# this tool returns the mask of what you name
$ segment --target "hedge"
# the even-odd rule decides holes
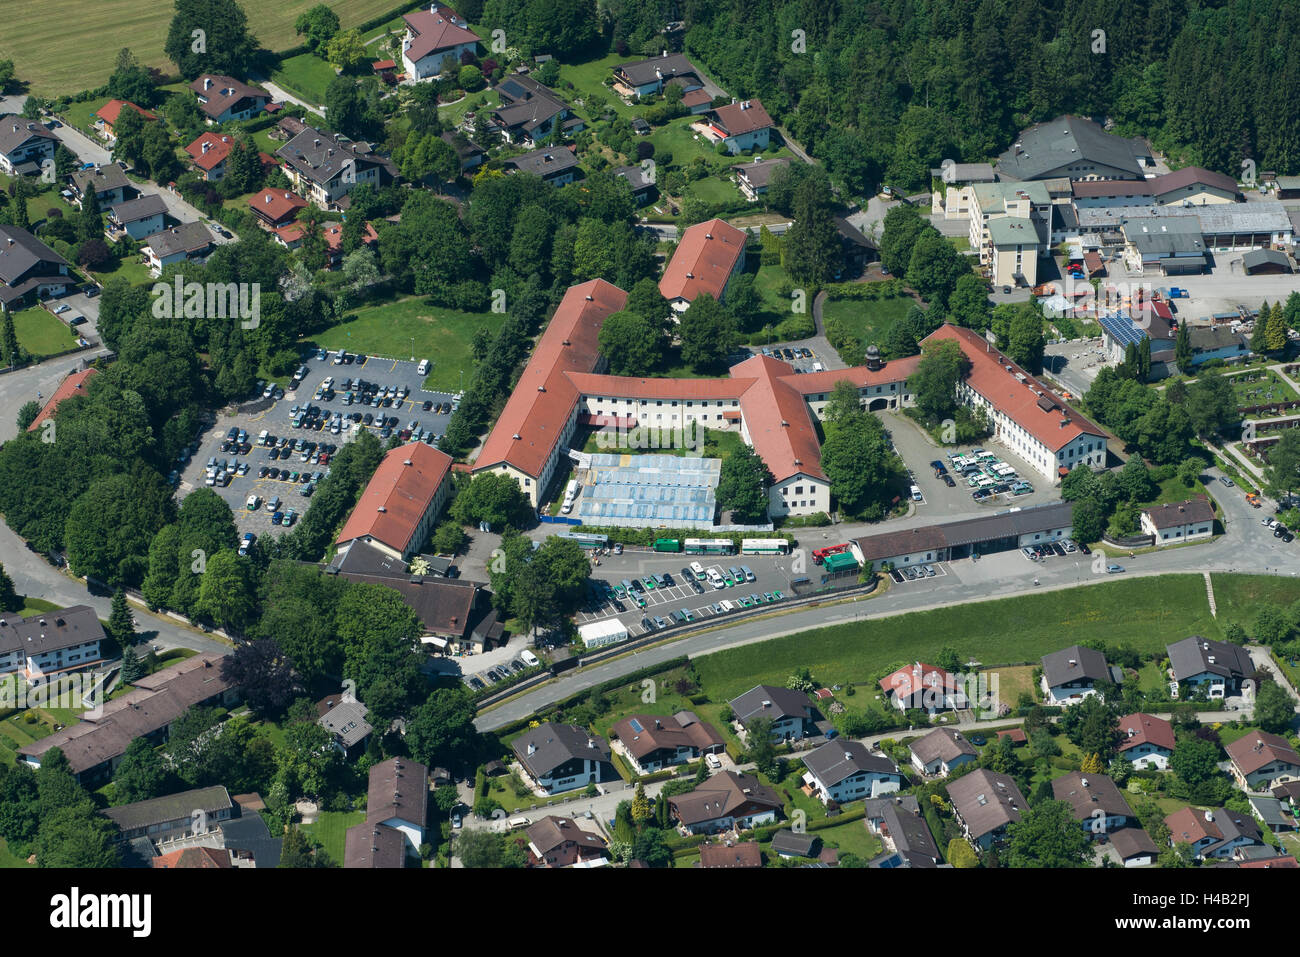
[[[686,836],[676,835],[665,838],[665,845],[675,852],[684,851],[689,851],[709,841],[709,835],[701,834]]]

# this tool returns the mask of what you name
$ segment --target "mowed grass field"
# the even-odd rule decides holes
[[[175,7],[165,0],[105,0],[91,5],[79,0],[47,0],[41,3],[6,4],[4,29],[0,33],[0,59],[13,59],[18,77],[30,84],[30,92],[47,96],[69,94],[103,85],[111,75],[119,49],[129,47],[143,64],[172,72],[175,68],[162,52]],[[295,19],[319,0],[285,0],[272,4],[258,4],[248,0],[239,0],[248,17],[249,29],[261,46],[274,51],[288,49],[301,41],[292,29]],[[331,0],[330,5],[346,30],[396,7],[396,0]]]
[[[67,325],[39,306],[33,306],[14,314],[14,322],[15,332],[20,345],[33,355],[42,356],[58,354],[76,346],[76,342]]]
[[[987,665],[1034,663],[1044,654],[1089,639],[1130,646],[1140,651],[1158,651],[1168,643],[1195,634],[1221,639],[1222,631],[1209,611],[1203,580],[1199,575],[1172,575],[1154,579],[1113,582],[1063,591],[974,603],[813,630],[695,658],[696,670],[704,689],[714,701],[728,700],[761,683],[783,686],[797,667],[808,666],[819,684],[865,684],[890,667],[914,660],[931,660],[945,645],[955,648],[963,660],[973,657]],[[1217,601],[1219,579],[1235,576],[1215,576]]]

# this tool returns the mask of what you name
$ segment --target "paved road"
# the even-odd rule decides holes
[[[309,103],[293,95],[278,85],[265,78],[250,77],[250,81],[266,89],[272,95],[274,102],[289,102],[297,104],[324,117],[326,109],[323,105]]]
[[[79,353],[48,360],[43,363],[0,375],[0,443],[18,435],[17,415],[22,406],[29,401],[45,402],[68,373],[79,369],[82,363],[104,353],[104,349],[90,349]]]

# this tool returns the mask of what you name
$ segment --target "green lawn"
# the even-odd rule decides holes
[[[430,305],[423,298],[413,297],[385,304],[360,308],[345,321],[312,338],[307,345],[333,350],[341,348],[370,355],[405,360],[412,356],[431,359],[433,367],[425,383],[425,389],[454,392],[469,384],[476,365],[470,351],[473,335],[478,328],[486,327],[494,336],[505,318],[501,313],[469,313]]]
[[[1267,369],[1259,369],[1251,372],[1233,376],[1228,379],[1232,386],[1239,407],[1258,405],[1276,401],[1295,401],[1300,397],[1275,371]]]
[[[302,826],[301,830],[311,838],[321,844],[336,866],[342,866],[345,847],[345,833],[347,829],[365,820],[365,813],[359,810],[346,812],[321,812],[316,821],[311,824]]]
[[[293,94],[315,105],[323,105],[327,87],[337,74],[332,66],[324,60],[311,53],[304,53],[281,61],[279,68],[272,73],[272,80]]]
[[[837,848],[841,854],[850,853],[854,854],[864,861],[868,861],[880,854],[883,848],[881,840],[868,829],[864,818],[839,825],[820,829],[812,833],[821,839],[823,846]]]
[[[4,839],[0,837],[0,869],[19,868],[33,867],[34,865],[28,863],[25,858],[19,858],[10,851]]]
[[[97,137],[93,135],[96,129],[94,113],[108,102],[108,97],[101,99],[93,99],[86,101],[70,103],[61,115],[65,122],[84,132],[90,133],[97,143]]]
[[[466,112],[479,110],[485,108],[490,110],[500,105],[500,97],[493,89],[487,89],[468,95],[447,106],[439,108],[439,118],[450,127],[457,128],[462,121]]]
[[[14,313],[14,327],[20,346],[35,356],[47,356],[63,352],[76,346],[76,341],[67,326],[40,306],[34,306]]]
[[[560,73],[560,87],[566,98],[583,98],[592,93],[596,93],[605,100],[616,113],[629,119],[641,114],[643,107],[626,105],[620,96],[602,82],[612,76],[612,68],[618,64],[643,58],[632,54],[622,56],[612,53],[604,57],[579,64],[563,64]],[[565,82],[574,85],[574,91],[563,90]],[[579,110],[590,118],[590,111]]]
[[[687,194],[692,195],[709,204],[721,204],[735,202],[740,196],[738,188],[723,172],[688,185]]]
[[[1155,651],[1192,633],[1221,638],[1220,626],[1209,613],[1203,580],[1199,575],[1172,575],[1153,581],[1108,582],[1067,591],[1017,597],[976,604],[965,604],[871,621],[822,628],[715,653],[696,659],[695,666],[705,691],[716,701],[726,701],[762,682],[782,686],[799,665],[810,667],[818,684],[867,684],[888,668],[919,657],[925,660],[950,644],[964,658],[974,656],[987,665],[1031,663],[1068,642],[1082,642],[1095,637],[1110,643],[1125,642],[1139,651]]]
[[[858,339],[864,347],[882,343],[895,322],[903,318],[915,301],[909,296],[902,295],[873,300],[835,299],[833,291],[823,303],[823,320],[828,323],[833,320]]]
[[[667,455],[684,456],[694,454],[694,449],[677,447],[669,448],[610,448],[602,445],[602,441],[608,445],[613,443],[603,437],[600,430],[592,429],[582,446],[582,451],[591,454],[609,453]],[[703,447],[701,451],[702,457],[725,459],[745,445],[738,432],[705,429]],[[679,436],[669,436],[665,434],[659,438],[661,442],[676,441]],[[695,441],[695,434],[687,432],[684,441]]]
[[[122,278],[134,285],[142,285],[151,284],[155,281],[146,264],[140,262],[138,258],[133,256],[132,258],[114,261],[110,269],[99,271],[91,271],[94,278],[102,284],[113,278]]]
[[[1251,631],[1260,604],[1288,605],[1300,599],[1300,581],[1268,575],[1215,574],[1211,577],[1219,620],[1224,623],[1236,621]]]

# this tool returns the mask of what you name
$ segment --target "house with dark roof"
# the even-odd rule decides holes
[[[700,71],[682,54],[665,54],[661,56],[614,65],[613,70],[615,92],[626,98],[649,96],[662,92],[666,86],[674,83],[681,86],[684,93],[700,90],[704,85]]]
[[[347,869],[400,869],[406,866],[407,856],[407,842],[402,833],[396,829],[365,821],[346,830],[345,845],[343,867]]]
[[[906,783],[896,764],[883,754],[872,753],[862,743],[837,738],[803,755],[802,760],[807,770],[803,776],[803,781],[823,804],[837,803],[841,804],[861,798],[874,798],[897,791]]]
[[[250,119],[262,112],[271,101],[271,95],[264,89],[224,75],[202,74],[190,83],[189,87],[195,94],[200,109],[209,124]]]
[[[150,862],[150,867],[154,869],[234,869],[231,852],[225,849],[205,846],[194,846],[184,848],[153,858]]]
[[[32,432],[40,429],[45,421],[55,415],[60,404],[68,399],[86,394],[88,380],[99,371],[94,367],[89,367],[83,370],[69,374],[49,398],[36,417],[28,426],[27,431]]]
[[[1140,514],[1140,523],[1143,533],[1154,536],[1155,544],[1161,546],[1212,538],[1214,525],[1214,510],[1207,496],[1202,495],[1185,501],[1144,508]]]
[[[11,113],[0,113],[0,170],[10,176],[40,174],[46,161],[52,161],[59,139],[42,124]]]
[[[814,725],[814,706],[806,693],[773,686],[759,685],[729,702],[735,720],[746,729],[754,720],[763,719],[771,722],[771,737],[778,742],[787,739],[798,740],[812,733]]]
[[[1211,326],[1190,326],[1189,337],[1192,349],[1192,366],[1196,367],[1211,360],[1222,359],[1226,364],[1248,357],[1252,352],[1247,338],[1241,331],[1234,331],[1230,326],[1215,325]]]
[[[948,794],[955,816],[963,831],[963,835],[973,844],[985,850],[1005,838],[1007,826],[1020,820],[1028,805],[1015,782],[1010,776],[981,768],[966,774],[947,785]]]
[[[1298,822],[1288,806],[1276,797],[1257,795],[1249,795],[1248,799],[1252,812],[1261,825],[1275,834],[1295,830]]]
[[[1189,843],[1197,860],[1226,859],[1243,849],[1263,845],[1261,831],[1251,816],[1220,808],[1207,810],[1185,807],[1168,815],[1163,821],[1171,833],[1170,844]]]
[[[72,172],[67,179],[79,208],[90,189],[94,189],[98,203],[102,209],[113,206],[138,195],[138,190],[126,175],[120,164],[114,163],[86,169],[79,169]]]
[[[468,22],[449,7],[433,2],[429,7],[403,16],[406,29],[402,42],[401,60],[408,79],[418,81],[431,79],[460,69],[462,55],[475,53],[481,40],[469,27]]]
[[[110,208],[108,212],[109,228],[111,232],[121,231],[134,240],[140,240],[163,229],[168,208],[160,195],[150,193],[118,204]]]
[[[640,166],[625,166],[613,168],[612,174],[627,182],[639,207],[650,202],[658,191],[653,172],[648,168],[644,169]]]
[[[368,183],[379,189],[397,179],[396,167],[391,160],[377,153],[370,144],[353,140],[327,130],[306,127],[276,151],[276,155],[283,161],[282,168],[297,192],[323,209],[344,209],[347,194],[358,184]]]
[[[224,786],[214,786],[191,790],[101,810],[101,814],[110,819],[118,827],[114,839],[121,844],[141,837],[146,837],[159,844],[206,833],[219,827],[238,812]]]
[[[1087,696],[1096,693],[1096,685],[1100,682],[1112,682],[1118,684],[1120,676],[1109,667],[1103,654],[1093,649],[1078,645],[1042,656],[1042,670],[1041,687],[1048,704],[1057,706],[1077,704]]]
[[[592,735],[579,726],[547,722],[535,728],[529,728],[512,743],[513,750],[520,763],[539,788],[552,795],[616,778],[608,743],[603,739]]]
[[[783,805],[776,793],[758,781],[755,776],[727,770],[713,775],[693,791],[668,798],[670,813],[682,829],[691,834],[714,833],[735,829],[743,830],[775,822],[781,813]]]
[[[744,271],[747,233],[717,218],[689,227],[684,231],[659,283],[660,290],[676,314],[684,312],[699,294],[708,293],[717,301],[724,303],[727,289],[733,277]]]
[[[317,703],[318,724],[330,733],[334,747],[342,753],[347,760],[354,759],[364,752],[373,730],[367,719],[369,710],[349,692],[345,691],[328,696]]]
[[[776,170],[788,167],[791,160],[785,157],[770,159],[758,159],[731,167],[731,171],[735,175],[737,184],[742,194],[752,203],[768,191],[772,176]]]
[[[428,770],[426,766],[409,758],[394,757],[375,765],[370,769],[366,823],[392,829],[402,835],[410,853],[417,853],[424,839],[428,818],[429,793]]]
[[[709,869],[747,869],[760,868],[762,864],[762,856],[760,846],[756,841],[729,842],[701,845],[699,849],[700,855],[699,867]]]
[[[12,226],[0,224],[0,307],[13,313],[33,303],[39,298],[62,295],[70,287],[69,265],[65,259],[28,231]]]
[[[1211,700],[1240,694],[1244,679],[1254,674],[1255,667],[1247,652],[1239,646],[1198,636],[1192,636],[1167,646],[1172,676],[1180,685],[1193,688],[1204,685]]]
[[[772,852],[783,858],[788,859],[798,857],[815,857],[814,851],[819,841],[815,834],[803,831],[797,833],[789,828],[777,831],[772,837],[770,845]]]
[[[1242,790],[1266,791],[1279,784],[1300,779],[1300,756],[1287,740],[1281,736],[1260,730],[1253,730],[1241,738],[1225,746],[1231,765],[1233,776]]]
[[[575,124],[565,124],[572,116],[567,104],[558,94],[530,76],[520,74],[506,77],[495,89],[502,104],[490,113],[490,124],[508,143],[518,143],[527,148],[536,148],[550,140],[559,132],[576,133],[584,127],[580,120]]]
[[[725,741],[711,725],[701,722],[693,712],[682,710],[671,716],[657,716],[642,714],[630,715],[616,724],[611,731],[611,738],[629,760],[638,775],[651,774],[669,767],[698,759],[707,754],[715,754],[725,750]]]
[[[1155,202],[1162,205],[1198,206],[1211,204],[1236,202],[1241,196],[1234,178],[1199,167],[1191,166],[1158,176],[1149,181]]]
[[[1269,274],[1274,275],[1289,274],[1293,272],[1291,258],[1284,252],[1273,249],[1256,249],[1244,253],[1242,259],[1242,267],[1246,275],[1262,275]]]
[[[701,132],[712,142],[725,144],[727,151],[733,155],[744,151],[766,149],[775,124],[759,100],[751,99],[709,109],[702,114],[702,121],[692,126]]]
[[[1119,227],[1125,241],[1124,259],[1129,269],[1144,275],[1148,273],[1167,276],[1202,273],[1207,264],[1206,251],[1200,220],[1194,215],[1177,216],[1134,217],[1123,220]]]
[[[422,442],[414,442],[389,450],[362,492],[357,504],[336,539],[336,545],[342,546],[355,541],[363,541],[396,557],[409,560],[425,542],[446,498],[452,460],[449,455]]]
[[[97,667],[119,656],[116,642],[108,639],[94,609],[84,604],[27,616],[0,611],[0,676],[20,675],[29,686],[42,685],[59,676]]]
[[[1113,849],[1124,867],[1148,866],[1155,863],[1159,851],[1145,830],[1138,826],[1122,828],[1110,834],[1109,839]]]
[[[896,860],[880,866],[915,868],[939,868],[942,857],[929,826],[920,812],[914,796],[900,797],[881,799],[877,802],[868,802],[872,807],[868,809],[867,826],[874,833],[881,837],[886,853],[892,855]]]
[[[440,138],[450,146],[458,154],[462,174],[478,167],[485,161],[486,151],[462,132],[457,130],[440,133]]]
[[[214,239],[208,227],[201,222],[189,222],[165,229],[144,238],[141,252],[156,277],[166,265],[185,261],[204,262],[214,245]]]
[[[911,743],[910,748],[912,765],[920,774],[945,777],[955,768],[976,760],[979,753],[961,732],[951,728],[937,728]]]
[[[898,710],[919,709],[932,713],[945,710],[964,709],[970,705],[964,690],[954,676],[939,667],[917,661],[879,680],[879,684],[887,700]]]
[[[1120,739],[1117,749],[1118,755],[1128,761],[1137,769],[1165,770],[1176,743],[1172,724],[1167,720],[1140,712],[1121,717],[1118,724]]]
[[[1015,181],[1041,180],[1064,177],[1073,180],[1142,179],[1151,148],[1138,138],[1127,138],[1108,133],[1094,121],[1076,116],[1064,115],[1023,130],[1012,145],[996,161],[996,170],[1001,179]]]
[[[1070,804],[1074,819],[1095,839],[1102,840],[1109,833],[1131,826],[1140,826],[1134,813],[1111,778],[1101,774],[1090,774],[1074,771],[1052,780],[1053,798]]]
[[[504,162],[503,167],[507,173],[529,173],[541,177],[543,181],[557,187],[563,186],[574,181],[579,170],[578,161],[574,152],[566,146],[543,147],[518,156],[508,158]]]
[[[548,814],[527,828],[525,834],[527,839],[531,867],[559,868],[577,866],[591,866],[608,860],[608,849],[606,843],[599,834],[581,828],[576,820]]]

